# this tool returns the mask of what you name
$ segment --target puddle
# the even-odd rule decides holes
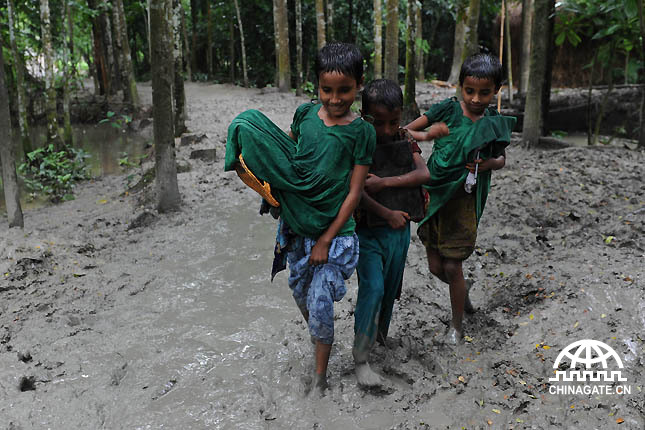
[[[91,176],[98,177],[123,173],[128,168],[127,162],[135,163],[144,153],[145,144],[148,140],[138,135],[120,130],[108,124],[91,125],[81,124],[73,127],[75,148],[81,148],[90,155],[86,160]],[[50,204],[47,198],[40,196],[32,197],[21,183],[21,203],[23,211],[42,207]],[[41,127],[33,128],[32,143],[34,148],[44,145],[45,128]],[[0,213],[4,213],[6,209],[4,198],[4,191],[0,177]],[[16,135],[13,142],[16,146],[16,160],[23,160],[23,153]]]

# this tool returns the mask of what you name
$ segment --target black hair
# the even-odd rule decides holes
[[[358,48],[354,45],[349,43],[336,42],[332,42],[327,44],[320,49],[316,57],[315,66],[316,78],[318,79],[321,73],[333,72],[337,72],[354,78],[358,84],[362,84],[363,74],[363,56]]]
[[[493,81],[497,90],[501,88],[503,76],[502,66],[498,58],[486,53],[478,53],[467,58],[462,65],[459,76],[459,82],[463,87],[463,83],[466,77],[470,76],[479,79],[489,79]]]
[[[403,104],[403,95],[400,86],[394,81],[387,79],[377,79],[369,82],[365,87],[362,93],[362,111],[364,115],[369,114],[370,108],[374,105],[384,105],[390,112],[397,108],[401,108]]]

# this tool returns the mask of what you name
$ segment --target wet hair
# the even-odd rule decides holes
[[[368,83],[363,90],[362,95],[362,111],[364,115],[369,114],[370,110],[373,105],[384,105],[390,112],[397,108],[401,108],[403,104],[403,95],[400,86],[394,81],[387,79],[376,79]]]
[[[498,58],[486,53],[478,53],[467,58],[462,65],[459,76],[459,82],[462,87],[466,77],[470,76],[479,79],[489,79],[493,81],[497,90],[501,88],[503,77],[502,66]]]
[[[349,43],[336,42],[332,42],[327,44],[319,50],[316,57],[315,66],[316,78],[319,78],[320,74],[331,72],[337,72],[354,78],[358,84],[362,83],[363,75],[363,56],[358,48],[354,45]]]

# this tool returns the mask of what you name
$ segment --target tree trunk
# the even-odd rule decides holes
[[[600,129],[606,106],[608,102],[610,96],[613,90],[614,83],[613,76],[613,63],[615,56],[616,46],[613,42],[610,51],[609,61],[607,63],[606,62],[609,76],[608,78],[609,80],[607,92],[605,94],[599,107],[599,111],[596,120],[595,129],[593,135],[592,145],[597,145],[599,138]]]
[[[239,5],[238,0],[233,0],[235,1],[235,5],[240,35],[241,50],[242,56],[242,62],[244,85],[246,87],[250,86],[249,85],[247,70],[246,54],[245,47],[245,40],[244,33]]]
[[[302,48],[302,15],[301,0],[295,0],[295,21],[296,43],[296,96],[302,96],[303,92],[303,72],[302,63],[303,59]]]
[[[210,2],[207,2],[207,35],[206,54],[207,70],[207,74],[209,77],[213,76],[213,31],[212,14],[212,10]]]
[[[25,84],[24,71],[25,71],[22,54],[18,50],[14,29],[15,21],[13,0],[8,0],[8,22],[11,49],[16,77],[17,89],[17,93],[16,101],[18,113],[18,120],[20,131],[22,147],[25,155],[25,160],[27,154],[32,151],[32,147],[30,137],[30,131],[28,119],[25,92]]]
[[[525,96],[528,88],[530,63],[531,40],[534,0],[522,0],[522,30],[521,47],[520,70],[520,74],[519,91],[522,96]]]
[[[327,40],[332,41],[337,40],[335,39],[334,22],[334,5],[333,0],[327,0],[327,19],[326,24],[327,36]]]
[[[643,4],[645,0],[637,0],[641,38],[641,62],[642,68],[641,79],[645,74],[645,21],[643,9],[644,8]],[[645,149],[645,85],[643,85],[641,98],[640,113],[640,131],[638,144],[641,149]]]
[[[185,123],[186,119],[186,99],[184,86],[182,40],[181,18],[183,14],[183,8],[180,0],[173,0],[173,18],[172,22],[174,39],[174,83],[173,87],[175,112],[174,113],[174,137],[178,137],[188,130]]]
[[[354,27],[353,22],[354,7],[354,3],[353,0],[347,0],[348,6],[348,17],[347,42],[352,43],[354,42],[353,31]],[[332,33],[331,28],[328,33]],[[329,4],[330,0],[328,0]]]
[[[419,109],[417,105],[415,97],[416,88],[415,76],[416,72],[415,61],[416,20],[416,14],[417,4],[416,0],[408,0],[406,25],[407,29],[406,46],[405,86],[403,105],[403,112],[402,119],[405,124],[409,123],[419,117]]]
[[[173,125],[172,98],[173,70],[174,66],[172,57],[173,47],[170,28],[165,12],[172,7],[169,0],[151,0],[150,7],[152,54],[152,82],[153,118],[157,199],[157,209],[161,212],[165,212],[178,209],[180,204],[180,198],[177,181]]]
[[[374,79],[380,79],[383,75],[383,50],[382,27],[382,4],[381,0],[373,0],[374,10]]]
[[[184,10],[181,17],[181,24],[183,43],[183,51],[182,55],[186,71],[186,75],[189,80],[192,80],[191,57],[192,52],[190,48],[186,25],[186,20],[185,18],[186,14]]]
[[[106,12],[101,15],[106,29],[104,35],[106,39],[104,44],[107,48],[107,54],[108,62],[110,65],[110,69],[112,76],[111,80],[112,82],[112,95],[123,89],[122,83],[118,48],[116,42],[118,36],[114,30],[114,26],[109,14]]]
[[[118,41],[117,45],[120,49],[120,57],[121,73],[123,80],[123,84],[124,101],[130,104],[135,112],[138,110],[140,104],[131,57],[126,19],[122,0],[113,0],[113,17],[115,28],[117,29]]]
[[[478,33],[478,26],[480,11],[480,0],[470,0],[468,11],[468,17],[465,30],[465,44],[462,54],[461,63],[470,56],[479,52]]]
[[[398,14],[399,0],[386,0],[386,31],[385,54],[385,78],[390,79],[398,83],[398,74],[399,64],[398,60],[399,30],[398,25],[399,18]]]
[[[57,117],[57,109],[56,92],[54,84],[54,64],[51,31],[49,5],[48,0],[40,0],[41,32],[41,36],[43,51],[43,56],[45,75],[45,90],[47,121],[47,142],[55,144],[57,150],[62,149],[62,142],[59,133]]]
[[[542,95],[547,66],[547,50],[550,37],[548,33],[549,23],[550,1],[536,1],[535,6],[532,27],[531,42],[530,74],[524,113],[523,126],[523,144],[528,147],[537,145],[538,140],[542,133],[543,118],[542,115]]]
[[[546,52],[546,66],[544,74],[544,84],[542,88],[542,116],[543,120],[542,125],[542,135],[546,135],[547,131],[546,128],[547,124],[545,120],[548,116],[550,105],[550,100],[552,80],[552,74],[555,52],[555,38],[554,34],[555,20],[555,0],[546,0],[548,11],[548,19],[545,36],[547,45]]]
[[[279,66],[278,71],[278,85],[280,92],[288,92],[291,86],[290,75],[289,41],[288,28],[287,0],[276,0],[275,5],[277,7],[276,12],[278,36],[279,41],[278,46],[279,51],[276,54],[278,58],[278,62]]]
[[[234,24],[233,19],[229,19],[229,35],[230,33],[229,40],[229,78],[232,84],[235,84],[235,37]]]
[[[316,19],[317,37],[317,47],[319,51],[326,43],[325,30],[325,19],[324,0],[315,0]]]
[[[420,81],[425,81],[424,58],[424,52],[422,44],[423,42],[423,34],[422,11],[422,2],[420,2],[415,9],[415,23],[416,29],[415,52],[415,58],[416,72],[417,76],[416,79]]]
[[[71,17],[68,0],[63,1],[63,16],[62,33],[63,39],[62,43],[63,47],[62,70],[63,74],[63,139],[66,144],[73,145],[73,135],[71,123],[70,108],[70,71],[69,62],[70,64],[68,38],[71,38],[67,31],[68,27],[67,22]]]
[[[593,82],[595,67],[597,61],[598,55],[598,50],[595,50],[590,69],[588,93],[587,96],[587,110],[586,114],[587,126],[587,144],[592,146],[593,142],[593,131],[592,120],[593,106],[592,102],[593,86]]]
[[[9,103],[8,90],[6,85],[3,53],[2,44],[2,38],[0,38],[0,156],[2,179],[9,226],[10,227],[23,227],[23,216],[19,198],[19,191],[15,163],[15,159],[11,129],[11,122],[9,108]]]
[[[507,53],[506,58],[508,78],[508,90],[509,102],[512,106],[513,100],[513,89],[512,58],[512,41],[511,37],[510,26],[511,16],[509,12],[509,4],[510,0],[504,0],[505,8],[505,16],[506,14],[505,27],[506,53]]]
[[[106,99],[111,92],[111,75],[109,69],[107,58],[107,49],[104,42],[104,31],[105,33],[104,23],[97,0],[87,0],[88,6],[96,14],[92,18],[93,48],[94,53],[93,58],[95,74],[99,84],[98,89],[95,85],[95,94],[105,95]]]
[[[463,54],[465,43],[466,27],[466,23],[468,16],[468,7],[467,0],[458,0],[453,49],[453,53],[451,71],[448,80],[449,83],[453,84],[457,84],[461,67]]]
[[[190,0],[191,14],[191,54],[190,58],[191,68],[192,72],[197,72],[198,69],[197,64],[197,34],[198,12],[198,7],[197,0]],[[190,76],[191,81],[195,81],[195,78],[192,73]]]

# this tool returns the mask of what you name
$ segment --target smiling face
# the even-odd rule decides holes
[[[364,112],[364,115],[371,117],[370,121],[376,132],[377,140],[380,142],[389,142],[394,138],[399,128],[402,114],[402,110],[399,106],[390,111],[386,106],[380,104],[375,104],[370,106],[369,112]]]
[[[473,116],[477,117],[483,115],[486,109],[497,92],[497,89],[493,80],[485,78],[481,79],[471,76],[466,76],[461,86],[461,93],[463,101],[467,116]]]
[[[319,99],[330,117],[334,119],[340,119],[349,114],[350,108],[354,101],[357,93],[360,89],[360,85],[354,77],[333,71],[335,72],[324,72],[319,75]]]

